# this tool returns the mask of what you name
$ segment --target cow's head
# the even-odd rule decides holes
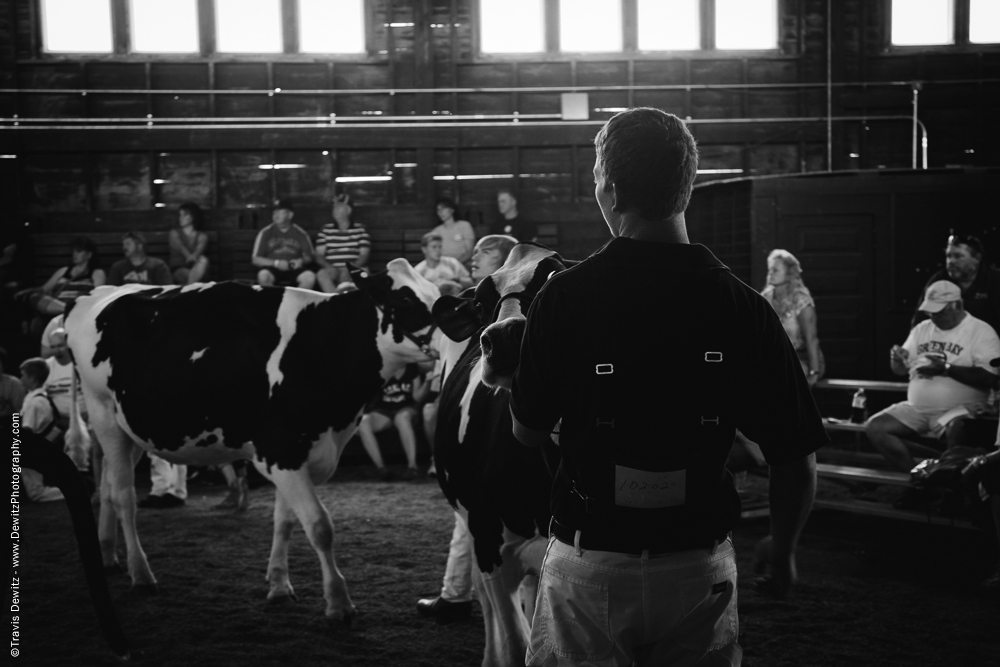
[[[519,361],[520,346],[528,307],[550,275],[576,263],[564,260],[554,251],[540,244],[528,242],[516,245],[501,268],[480,282],[472,299],[456,297],[442,297],[434,306],[434,319],[451,340],[462,341],[481,331],[480,342],[482,352],[483,380],[486,385],[508,388]]]
[[[391,330],[393,341],[398,344],[410,340],[425,360],[433,356],[436,345],[432,339],[440,334],[431,316],[431,308],[440,295],[438,288],[418,274],[405,259],[400,258],[389,261],[385,272],[372,274],[363,269],[355,268],[351,270],[352,279],[359,289],[367,294],[382,312],[380,327],[382,335]]]

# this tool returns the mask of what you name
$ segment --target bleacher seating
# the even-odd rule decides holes
[[[79,235],[85,235],[92,239],[97,247],[102,266],[106,269],[123,257],[121,243],[124,232],[81,232],[75,233],[43,233],[34,235],[34,280],[37,285],[43,284],[58,269],[70,262],[70,245],[73,238]],[[257,271],[250,262],[253,245],[259,230],[215,230],[207,232],[209,239],[207,254],[210,262],[210,280],[254,281]],[[426,230],[422,229],[369,229],[372,244],[369,266],[373,271],[383,270],[388,261],[402,256],[414,265],[422,260],[421,239]],[[148,255],[165,260],[169,258],[168,231],[142,231],[147,240],[146,251]],[[539,242],[553,249],[558,249],[558,225],[554,223],[538,224]]]

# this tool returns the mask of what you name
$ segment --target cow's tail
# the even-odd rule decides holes
[[[65,452],[75,464],[79,470],[87,470],[89,463],[89,456],[92,443],[78,407],[78,390],[79,379],[74,366],[73,380],[71,384],[71,401],[69,425],[65,438]]]

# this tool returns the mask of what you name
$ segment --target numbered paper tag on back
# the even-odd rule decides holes
[[[686,470],[657,472],[634,469],[618,465],[616,469],[615,504],[619,506],[649,509],[661,508],[681,505],[685,504],[686,478]]]

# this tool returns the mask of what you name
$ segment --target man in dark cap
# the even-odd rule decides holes
[[[946,249],[946,267],[934,273],[927,282],[917,302],[923,302],[924,295],[931,284],[943,280],[948,280],[959,286],[965,311],[977,318],[990,324],[996,331],[1000,331],[1000,271],[987,266],[984,248],[980,240],[973,235],[952,234],[948,239]],[[911,319],[911,329],[929,316],[918,308]]]
[[[169,268],[166,263],[159,259],[147,255],[145,251],[146,238],[138,231],[130,231],[124,235],[122,243],[125,258],[113,264],[108,274],[107,281],[109,285],[122,285],[132,283],[151,285],[172,285],[172,278]]]
[[[273,222],[258,233],[252,255],[252,264],[259,269],[256,282],[263,286],[295,286],[307,289],[313,289],[316,283],[316,274],[307,268],[313,263],[314,251],[309,235],[300,227],[292,222],[294,215],[293,206],[289,200],[277,200],[274,206],[272,216]]]

